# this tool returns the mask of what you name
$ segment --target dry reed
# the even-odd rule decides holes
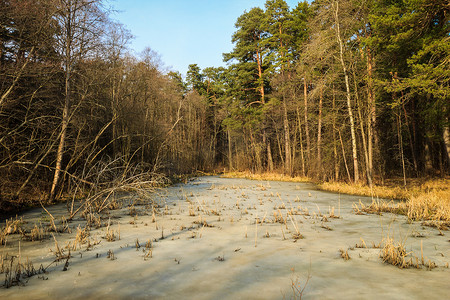
[[[412,182],[405,188],[398,186],[379,186],[375,185],[371,187],[358,184],[328,183],[321,184],[320,188],[329,191],[350,194],[357,194],[372,197],[375,199],[371,205],[365,206],[360,203],[359,207],[354,207],[356,213],[364,212],[381,214],[383,212],[388,212],[406,215],[410,220],[429,221],[424,225],[431,225],[443,229],[450,227],[450,179],[435,179],[429,180],[422,183]],[[379,200],[380,198],[385,199],[391,199],[406,200],[395,202],[393,201]]]
[[[423,245],[421,241],[421,256],[420,258],[414,255],[413,251],[407,252],[405,248],[404,241],[400,242],[396,241],[388,236],[384,242],[384,247],[381,249],[380,256],[382,258],[383,262],[391,264],[401,269],[406,268],[418,268],[425,267],[429,270],[438,267],[435,263],[430,260],[425,260],[423,253]]]
[[[254,180],[269,181],[273,181],[296,182],[311,182],[311,179],[307,177],[302,177],[298,176],[292,177],[287,175],[276,173],[270,173],[268,172],[260,174],[256,174],[249,172],[230,172],[223,174],[222,177],[227,178],[241,178]]]
[[[340,252],[341,259],[342,258],[346,261],[351,259],[348,253],[348,250],[345,250],[345,251],[342,249],[339,250]]]
[[[120,225],[119,223],[119,228],[116,230],[111,229],[110,226],[110,221],[109,219],[108,225],[106,229],[106,232],[104,237],[108,242],[112,242],[117,240],[116,239],[120,240]]]
[[[28,258],[22,264],[20,255],[16,256],[6,254],[4,257],[3,253],[0,257],[0,274],[5,274],[5,279],[0,287],[11,288],[9,287],[20,285],[25,285],[26,279],[38,274],[46,273],[45,269],[42,265],[36,270],[32,262]]]

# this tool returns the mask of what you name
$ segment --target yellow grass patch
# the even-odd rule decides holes
[[[437,267],[435,263],[430,260],[425,260],[423,253],[422,246],[421,247],[421,258],[417,257],[413,252],[407,252],[405,248],[404,242],[399,242],[389,237],[387,237],[384,242],[384,245],[381,251],[380,256],[385,263],[389,263],[402,269],[412,267],[416,268],[420,268],[423,266],[430,270]]]
[[[271,173],[267,172],[259,174],[252,173],[247,171],[239,172],[235,171],[237,172],[231,172],[225,173],[220,177],[229,178],[241,178],[255,180],[268,181],[272,181],[295,182],[311,182],[311,179],[307,177],[298,176],[292,177],[291,176],[278,173],[271,172]]]
[[[413,220],[424,220],[443,221],[446,223],[446,227],[450,226],[450,193],[447,188],[446,190],[439,190],[427,192],[418,195],[414,195],[409,198],[407,202],[408,210],[408,217]]]
[[[378,199],[368,206],[360,204],[354,207],[355,211],[362,211],[368,213],[374,213],[389,212],[407,215],[409,219],[414,220],[431,221],[435,222],[427,225],[433,225],[441,229],[446,229],[450,224],[450,179],[431,179],[421,183],[417,182],[411,182],[406,188],[392,185],[388,186],[381,186],[375,185],[371,187],[358,184],[330,183],[324,183],[319,186],[324,190],[348,194],[354,194],[372,197]],[[380,199],[391,199],[406,200],[403,202],[399,202],[379,200]]]
[[[356,184],[337,182],[326,182],[318,185],[323,190],[340,193],[346,194],[366,196],[370,197],[387,199],[391,199],[404,200],[408,199],[410,192],[404,188],[399,186],[391,186],[373,185],[372,187],[362,184]]]

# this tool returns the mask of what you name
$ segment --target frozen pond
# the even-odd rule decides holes
[[[293,282],[301,291],[307,281],[303,294],[303,299],[447,299],[450,291],[450,233],[422,226],[420,222],[408,223],[405,217],[386,213],[381,216],[356,214],[352,206],[360,201],[370,203],[372,199],[364,197],[341,195],[316,190],[314,185],[303,183],[271,182],[213,177],[201,177],[187,183],[173,186],[159,193],[154,200],[161,205],[155,212],[150,205],[127,207],[113,211],[103,218],[104,225],[109,222],[111,226],[91,229],[88,244],[73,246],[78,224],[85,225],[81,218],[69,223],[72,233],[58,233],[54,235],[60,247],[72,247],[66,271],[62,271],[67,260],[54,263],[56,247],[53,237],[34,242],[20,241],[20,259],[32,261],[36,269],[42,264],[49,272],[31,277],[26,284],[0,289],[0,299],[11,299],[151,299],[291,299],[300,295],[292,289]],[[429,271],[427,267],[403,269],[384,263],[380,257],[381,248],[387,236],[403,242],[406,250],[425,262],[433,262],[437,267]],[[9,235],[6,245],[1,246],[0,255],[19,255],[19,235]],[[24,214],[23,219],[30,226],[48,221],[40,208]],[[65,205],[50,208],[55,217],[65,211]],[[116,237],[109,243],[104,237],[113,232]],[[342,259],[341,251],[349,256],[349,260]]]

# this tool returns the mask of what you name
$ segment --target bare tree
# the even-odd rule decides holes
[[[49,198],[52,201],[55,197],[60,180],[62,167],[63,157],[73,101],[72,96],[72,88],[71,84],[76,64],[81,61],[82,58],[87,57],[94,48],[101,34],[101,24],[104,23],[104,15],[100,8],[101,0],[59,0],[57,13],[55,17],[61,29],[57,37],[57,41],[60,55],[62,59],[62,67],[64,71],[64,102],[62,112],[59,143],[56,156],[56,163],[54,176]]]
[[[341,27],[340,21],[339,2],[338,0],[332,2],[333,11],[334,15],[334,25],[336,37],[339,47],[339,59],[345,79],[346,95],[348,112],[350,125],[352,146],[352,151],[354,171],[354,181],[357,182],[359,181],[358,158],[357,152],[356,137],[354,121],[353,113],[349,80],[348,71],[344,57],[344,45],[342,39],[340,27]]]

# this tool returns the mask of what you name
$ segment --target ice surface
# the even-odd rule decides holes
[[[173,186],[159,192],[154,200],[161,204],[154,223],[151,206],[135,206],[138,216],[129,216],[129,208],[109,212],[110,230],[120,231],[120,240],[109,242],[104,239],[106,227],[91,230],[89,239],[102,242],[86,252],[86,245],[72,252],[68,270],[63,272],[64,262],[50,265],[48,273],[30,277],[26,285],[0,289],[0,299],[174,299],[291,299],[298,295],[292,289],[293,282],[302,288],[310,275],[302,297],[307,299],[448,299],[450,292],[450,272],[447,266],[450,260],[450,244],[448,231],[442,237],[437,229],[422,226],[419,222],[408,223],[405,217],[391,214],[377,215],[356,215],[351,206],[359,201],[370,204],[371,198],[342,195],[318,191],[313,184],[257,181],[211,177],[201,177],[187,183]],[[407,250],[420,258],[422,242],[425,260],[435,262],[438,267],[430,271],[426,269],[400,269],[382,262],[379,249],[372,246],[381,244],[388,235],[398,241],[403,241]],[[51,264],[55,257],[49,249],[56,250],[53,237],[41,242],[21,242],[20,257],[30,259],[35,266]],[[10,235],[6,246],[1,247],[1,254],[19,255],[18,236]],[[60,246],[74,240],[77,226],[81,219],[71,222],[72,233],[54,234]],[[46,218],[40,209],[25,213],[23,217],[29,226]],[[55,217],[64,212],[66,206],[56,206],[49,209]],[[351,260],[342,260],[340,250],[348,251]],[[151,258],[145,245],[148,240],[152,241]],[[114,254],[114,261],[106,257],[110,249]],[[292,238],[297,234],[296,226],[303,239]],[[362,239],[368,248],[354,247],[362,244]],[[330,217],[332,209],[339,218]],[[293,210],[294,214],[289,217],[286,212]],[[141,248],[136,248],[137,239]]]

